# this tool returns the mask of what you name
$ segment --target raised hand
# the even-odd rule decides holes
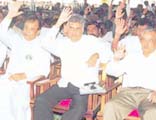
[[[123,11],[124,8],[125,10],[126,4],[125,0],[124,0],[122,1],[121,1],[116,10],[115,18],[118,19],[122,18],[123,17],[125,13]]]
[[[117,48],[118,49],[114,50],[114,60],[117,61],[121,60],[126,56],[126,52],[125,45],[124,44],[120,44]]]
[[[128,27],[125,20],[123,19],[116,19],[115,22],[116,25],[115,34],[121,35],[125,33],[128,28]]]
[[[88,64],[88,67],[95,67],[98,59],[99,59],[99,54],[98,53],[94,53],[94,54],[90,56],[90,57],[86,63]]]
[[[84,15],[88,15],[91,11],[91,7],[89,6],[87,7],[86,7],[84,11]]]
[[[24,12],[19,11],[20,8],[22,4],[22,2],[16,1],[11,1],[10,3],[9,1],[8,9],[9,11],[7,16],[8,18],[12,18],[17,16],[23,13]]]
[[[72,14],[72,10],[71,7],[67,7],[63,9],[56,24],[55,26],[59,27],[64,23],[68,21]]]
[[[123,10],[121,6],[118,6],[116,10],[115,18],[118,19],[119,19],[123,17],[125,13],[123,13]]]
[[[112,42],[112,50],[115,51],[117,49],[118,45],[121,35],[127,32],[128,28],[128,27],[125,20],[123,19],[116,19],[115,22],[116,26],[115,31],[115,36]]]
[[[154,92],[150,93],[147,99],[152,103],[156,103],[156,91],[152,91]]]

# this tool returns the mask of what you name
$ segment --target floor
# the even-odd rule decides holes
[[[54,115],[54,120],[61,120],[61,115],[55,114]]]

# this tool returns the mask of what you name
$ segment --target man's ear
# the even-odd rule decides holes
[[[40,30],[38,30],[37,35],[38,37],[40,34]]]

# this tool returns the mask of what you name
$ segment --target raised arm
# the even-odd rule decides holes
[[[59,56],[56,47],[57,49],[58,43],[59,40],[56,40],[57,38],[58,33],[62,24],[68,21],[68,20],[71,16],[72,12],[71,8],[67,8],[69,7],[65,8],[64,8],[61,13],[59,17],[59,18],[54,26],[50,29],[46,31],[45,39],[42,40],[42,44],[43,48],[56,55],[57,56]]]
[[[48,30],[48,32],[46,36],[46,37],[51,39],[54,40],[55,40],[59,31],[59,30],[63,23],[67,22],[71,16],[72,12],[72,9],[68,7],[66,8],[64,8],[61,13],[59,17],[59,18],[56,23],[50,30],[49,32]]]
[[[113,76],[118,77],[122,75],[123,73],[124,75],[125,69],[124,71],[125,65],[125,59],[124,59],[126,55],[125,46],[126,45],[121,44],[121,45],[117,47],[118,48],[114,51],[114,55],[113,60],[108,63],[106,69],[106,73]]]
[[[0,36],[0,40],[4,43],[9,46],[11,41],[11,36],[8,34],[10,34],[9,29],[10,24],[13,18],[21,14],[21,13],[23,13],[18,11],[21,5],[21,2],[16,2],[15,1],[11,2],[8,6],[8,14],[7,15],[0,24],[0,34],[1,32]]]
[[[115,35],[112,42],[112,51],[115,51],[116,50],[121,36],[125,33],[127,29],[126,22],[125,20],[121,18],[122,19],[116,19],[115,22],[116,27],[115,30]]]

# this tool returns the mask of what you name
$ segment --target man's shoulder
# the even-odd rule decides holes
[[[90,38],[95,39],[98,38],[92,35],[83,34],[82,37],[85,38]]]
[[[92,35],[88,35],[84,34],[82,37],[82,40],[86,40],[86,42],[91,42],[89,43],[94,42],[98,43],[99,40],[100,42],[99,38]]]
[[[121,39],[120,43],[125,43],[134,42],[138,42],[139,41],[139,37],[137,36],[129,35],[125,37],[126,38]]]

